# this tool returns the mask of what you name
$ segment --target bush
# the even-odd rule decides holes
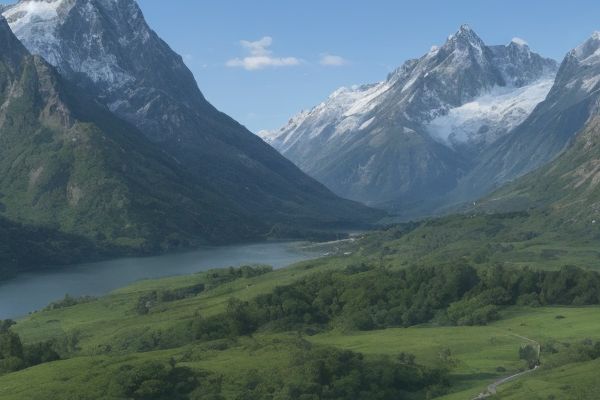
[[[117,392],[127,398],[138,400],[170,400],[187,399],[189,394],[199,386],[199,380],[195,373],[189,368],[178,367],[158,362],[149,362],[145,364],[134,366],[128,365],[122,366],[119,370],[116,376]]]
[[[61,359],[58,354],[54,349],[53,343],[49,342],[40,343],[27,346],[23,345],[18,335],[9,329],[15,324],[10,320],[0,321],[0,374],[14,372],[32,366]]]
[[[80,304],[88,303],[94,301],[95,297],[85,296],[77,298],[70,296],[68,293],[62,300],[49,304],[43,311],[48,311],[66,308],[74,306]]]

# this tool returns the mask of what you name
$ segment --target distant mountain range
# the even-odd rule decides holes
[[[506,152],[499,154],[500,144],[511,141],[532,112],[551,90],[558,67],[556,62],[534,53],[522,39],[515,39],[506,46],[488,46],[465,24],[440,47],[434,47],[421,58],[408,61],[381,83],[337,90],[323,103],[292,118],[288,124],[276,132],[261,132],[261,136],[306,172],[321,181],[339,195],[375,206],[386,208],[407,217],[423,215],[454,202],[475,199],[499,184],[530,170],[556,155],[562,148],[561,143],[538,149],[546,155],[539,159],[529,159],[523,167],[488,166],[489,159],[509,156]],[[510,150],[515,158],[526,156],[517,153],[518,143]],[[481,174],[487,174],[485,183],[480,181]]]
[[[231,118],[215,109],[202,95],[192,75],[180,57],[148,27],[135,0],[22,0],[12,6],[2,6],[3,18],[0,22],[0,142],[0,216],[25,224],[47,227],[78,236],[104,247],[129,249],[136,252],[154,252],[206,243],[218,243],[286,236],[306,236],[325,229],[367,226],[384,214],[336,196]]]

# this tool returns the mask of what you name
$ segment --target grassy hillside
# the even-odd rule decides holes
[[[508,385],[500,390],[497,398],[505,400],[535,400],[558,399],[570,400],[589,399],[596,399],[600,386],[598,379],[598,370],[600,362],[597,360],[579,363],[567,364],[555,369],[546,371],[541,371],[537,374],[525,380]]]
[[[598,239],[585,233],[564,230],[555,224],[556,219],[547,211],[534,211],[499,214],[471,213],[464,215],[455,215],[416,224],[399,225],[368,236],[361,244],[361,254],[370,261],[384,265],[397,264],[405,266],[416,264],[427,265],[460,261],[482,266],[499,265],[518,267],[530,267],[534,269],[557,269],[565,265],[575,265],[585,268],[596,269],[600,267],[600,251],[598,245]],[[595,226],[594,234],[600,233],[600,226]]]
[[[570,148],[551,163],[503,188],[483,201],[479,206],[485,210],[533,209],[546,210],[552,215],[553,223],[558,230],[569,232],[576,232],[581,235],[585,234],[596,239],[600,237],[600,161],[600,118],[593,118],[579,134]]]
[[[25,55],[3,98],[2,121],[2,146],[0,168],[1,211],[6,218],[49,227],[86,237],[94,242],[127,247],[141,252],[181,246],[200,241],[216,241],[226,236],[237,240],[252,236],[251,221],[235,211],[225,201],[219,202],[218,213],[215,203],[219,197],[188,178],[175,161],[147,142],[139,132],[94,103],[78,95],[41,59]],[[229,221],[237,221],[236,231],[226,228]]]
[[[263,267],[220,270],[188,276],[140,282],[99,299],[64,299],[21,321],[10,330],[18,334],[26,348],[44,342],[58,353],[62,360],[44,363],[0,376],[0,399],[88,399],[107,398],[272,399],[395,398],[417,399],[438,398],[448,400],[473,398],[495,380],[528,369],[528,361],[520,357],[520,348],[538,342],[541,346],[541,370],[499,388],[499,398],[526,398],[524,393],[546,384],[543,395],[560,397],[562,393],[583,393],[591,387],[589,377],[600,354],[598,274],[561,266],[568,264],[590,268],[599,257],[590,242],[571,249],[569,240],[560,242],[558,236],[519,235],[527,226],[525,213],[500,216],[474,216],[459,222],[459,217],[395,227],[346,245],[345,256],[332,256],[276,271]],[[508,246],[485,257],[470,249],[479,237],[482,246]],[[581,379],[562,380],[566,368],[581,371]],[[182,379],[191,385],[178,392],[171,384]],[[132,370],[141,382],[123,372]],[[542,250],[570,249],[548,253]]]

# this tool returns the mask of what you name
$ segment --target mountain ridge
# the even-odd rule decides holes
[[[338,89],[323,103],[292,118],[288,125],[275,132],[262,132],[261,136],[310,175],[316,178],[339,195],[409,215],[424,205],[450,192],[471,169],[481,148],[507,134],[507,129],[518,125],[549,90],[556,63],[532,52],[526,44],[512,42],[505,46],[487,46],[470,27],[464,25],[440,47],[435,46],[421,58],[407,61],[387,77],[386,81],[377,84]],[[435,131],[437,122],[452,115],[459,107],[466,107],[467,113],[459,113],[456,126],[449,129]],[[497,96],[505,96],[506,107],[500,113],[493,107]],[[491,94],[490,106],[486,109],[478,103]],[[521,99],[515,106],[514,97]]]
[[[565,151],[576,141],[576,137],[597,113],[597,103],[600,96],[600,37],[595,33],[580,46],[568,52],[561,64],[554,83],[545,100],[538,105],[522,124],[505,137],[499,140],[495,148],[482,153],[472,173],[465,177],[453,194],[456,201],[462,201],[466,198],[462,192],[472,192],[475,188],[479,195],[483,196],[491,190],[499,189],[502,185],[539,168],[553,160]]]

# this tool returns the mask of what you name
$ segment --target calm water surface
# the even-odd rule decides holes
[[[99,296],[139,280],[194,273],[210,269],[251,264],[267,264],[277,268],[285,267],[296,262],[317,257],[322,254],[305,248],[302,242],[270,242],[266,243],[218,247],[209,247],[188,253],[172,254],[154,257],[130,258],[69,266],[59,270],[24,274],[14,279],[0,283],[0,319],[15,318],[44,307],[53,301],[63,298],[66,293],[75,296]]]

